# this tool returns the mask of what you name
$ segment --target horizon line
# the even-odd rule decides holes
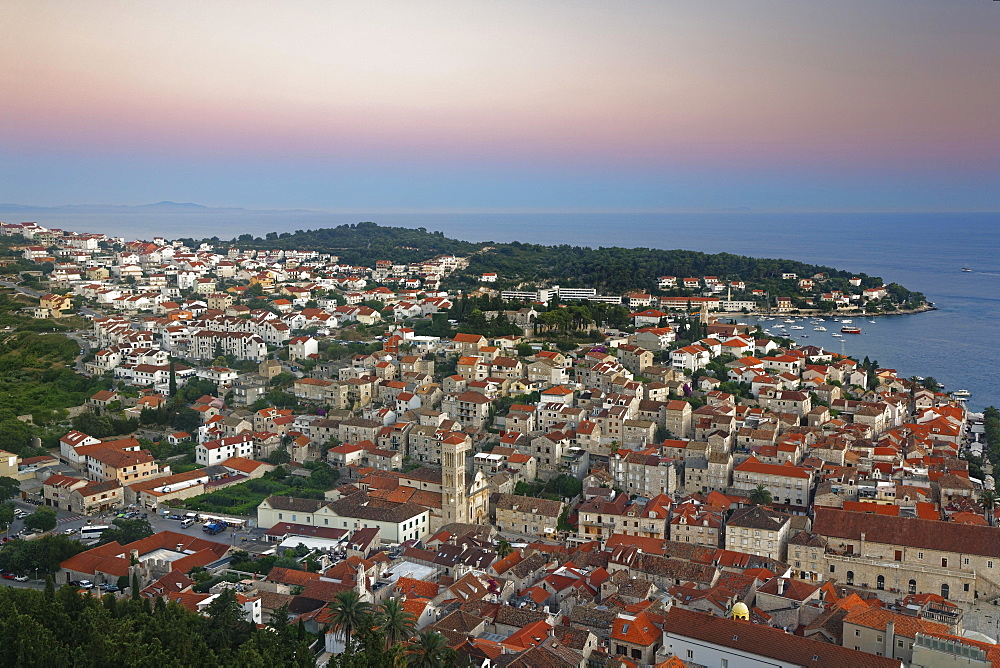
[[[130,208],[150,207],[160,204],[171,204],[200,207],[199,211],[164,211],[148,210],[147,213],[206,213],[217,211],[278,214],[283,213],[307,214],[398,215],[404,214],[423,215],[444,214],[448,215],[471,214],[732,214],[884,214],[1000,214],[1000,208],[970,208],[914,209],[903,207],[868,208],[864,207],[789,208],[777,207],[683,207],[679,208],[657,207],[594,207],[590,208],[560,207],[529,208],[523,207],[423,207],[419,208],[399,207],[330,207],[310,208],[306,206],[295,206],[284,208],[277,206],[267,206],[259,208],[224,204],[207,204],[162,200],[158,202],[147,202],[130,204],[112,203],[86,203],[49,205],[39,204],[0,203],[0,212],[10,206],[9,213],[16,213],[14,207],[41,209],[56,209],[80,207],[95,208],[103,207]]]

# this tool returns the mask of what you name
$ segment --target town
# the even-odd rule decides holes
[[[600,294],[597,288],[516,285],[494,272],[474,274],[475,290],[457,290],[454,278],[469,275],[470,257],[441,254],[418,262],[396,262],[389,247],[373,266],[358,266],[321,251],[258,249],[246,242],[186,244],[158,237],[146,242],[4,222],[4,294],[45,333],[50,322],[80,347],[70,365],[89,390],[83,402],[16,417],[35,431],[0,460],[14,502],[0,558],[4,578],[19,588],[66,587],[95,595],[160,600],[209,616],[220,597],[233,595],[246,621],[257,625],[297,624],[310,636],[317,666],[398,644],[405,656],[433,656],[478,666],[838,666],[990,666],[999,662],[1000,532],[989,451],[999,415],[973,419],[961,396],[945,393],[934,383],[741,323],[745,314],[881,313],[903,308],[890,285],[781,273],[794,296],[778,296],[740,276],[647,277],[658,293]],[[73,543],[59,563],[28,560],[25,544]],[[383,645],[364,640],[365,609],[382,616]]]

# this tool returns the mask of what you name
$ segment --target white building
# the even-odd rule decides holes
[[[199,465],[206,466],[218,464],[232,457],[240,457],[252,459],[254,452],[254,445],[253,438],[248,434],[204,442],[196,446],[196,461]]]

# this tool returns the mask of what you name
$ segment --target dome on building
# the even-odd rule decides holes
[[[745,620],[749,620],[750,610],[743,602],[737,602],[732,608],[730,614],[731,618]]]

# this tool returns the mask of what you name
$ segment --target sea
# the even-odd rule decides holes
[[[867,356],[904,377],[933,377],[949,391],[964,389],[972,393],[967,405],[975,412],[1000,403],[998,351],[1000,336],[1000,213],[760,213],[749,211],[700,213],[390,213],[263,212],[211,209],[187,212],[46,213],[0,214],[0,221],[34,220],[45,226],[145,239],[155,236],[229,239],[247,233],[262,237],[265,233],[313,229],[370,220],[381,225],[423,228],[463,240],[601,246],[646,247],[732,253],[757,257],[793,259],[881,277],[925,294],[937,310],[909,315],[852,319],[863,333],[835,338],[841,323],[825,322],[828,332],[816,332],[812,323],[798,323],[804,330],[786,330],[804,345],[815,345],[860,358]]]

